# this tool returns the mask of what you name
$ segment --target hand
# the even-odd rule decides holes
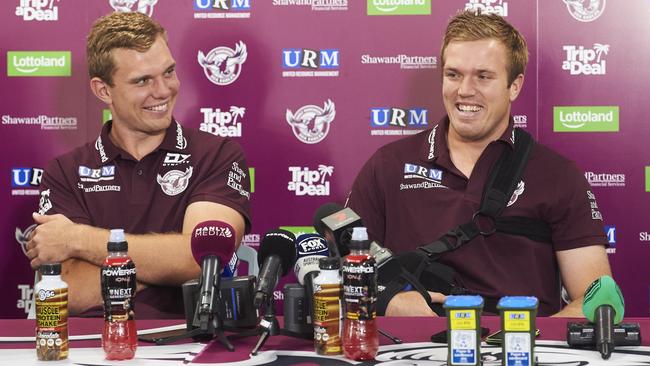
[[[65,216],[60,214],[50,215],[41,215],[34,213],[32,215],[34,220],[38,225],[34,230],[27,244],[27,255],[30,260],[30,265],[34,270],[44,263],[59,263],[75,256],[73,247],[77,224],[74,223]]]
[[[431,310],[424,299],[422,297],[418,291],[406,291],[398,294],[391,299],[387,307],[385,314],[387,316],[430,316],[437,317],[437,314]],[[433,292],[428,292],[432,302],[437,303],[443,303],[447,297],[441,293]]]

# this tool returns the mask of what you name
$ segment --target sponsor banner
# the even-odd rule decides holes
[[[335,77],[339,76],[339,49],[323,49],[319,50],[305,49],[283,49],[282,52],[283,77]]]
[[[514,125],[514,127],[518,128],[522,128],[526,129],[528,127],[527,122],[527,115],[513,115]]]
[[[194,19],[237,19],[250,18],[251,0],[193,0],[194,10]]]
[[[367,0],[367,15],[431,15],[431,0]]]
[[[404,54],[400,54],[395,56],[375,56],[368,54],[363,54],[361,57],[361,64],[366,65],[399,65],[400,69],[433,69],[437,68],[437,56],[412,56]]]
[[[248,234],[244,235],[241,241],[241,245],[243,245],[251,247],[259,247],[260,242],[261,238],[260,234]]]
[[[585,172],[585,177],[589,183],[593,187],[625,187],[626,182],[626,178],[625,174],[619,173],[598,173],[587,171],[589,172]]]
[[[371,135],[375,136],[379,135],[383,136],[388,135],[410,135],[418,133],[424,129],[428,128],[428,110],[423,108],[412,108],[408,109],[393,107],[370,108],[370,115]]]
[[[300,235],[307,234],[318,234],[314,227],[312,226],[280,226],[279,229],[286,230],[292,233],[297,237]]]
[[[60,117],[41,115],[34,117],[18,117],[7,115],[2,115],[1,120],[2,125],[24,126],[25,125],[40,126],[42,130],[77,130],[77,117]]]
[[[645,169],[645,190],[646,192],[650,192],[650,166],[646,166]]]
[[[639,240],[642,242],[650,242],[650,232],[640,232],[639,235]]]
[[[619,106],[557,106],[553,108],[554,122],[554,132],[619,132]]]
[[[296,196],[330,196],[330,183],[329,179],[333,175],[334,167],[321,164],[319,164],[317,169],[313,170],[308,167],[289,166],[288,170],[291,174],[291,179],[288,183],[288,191],[294,192]]]
[[[243,65],[247,58],[247,46],[243,41],[239,41],[235,46],[234,50],[225,46],[220,46],[212,49],[206,55],[199,49],[197,58],[198,62],[203,69],[206,77],[213,83],[220,86],[230,85],[237,80],[241,73]]]
[[[224,137],[242,137],[242,121],[240,120],[244,115],[246,111],[245,107],[231,106],[226,110],[222,110],[219,108],[214,109],[208,107],[199,109],[203,116],[203,121],[200,125],[199,129],[214,135]]]
[[[616,252],[616,243],[617,245],[616,236],[616,227],[614,226],[605,226],[604,228],[605,232],[608,242],[609,245],[606,251],[609,254],[615,254]]]
[[[504,17],[508,17],[508,1],[500,0],[469,0],[465,5],[464,10],[469,11],[479,12],[482,14],[495,14]]]
[[[249,170],[250,184],[250,193],[254,193],[255,191],[255,168],[253,167],[249,167],[248,172]]]
[[[11,77],[39,77],[44,76],[67,77],[71,76],[71,51],[7,51],[7,75]]]
[[[38,196],[39,192],[38,187],[42,179],[43,169],[32,167],[20,167],[18,168],[12,168],[11,173],[11,178],[12,196]]]
[[[605,75],[607,71],[607,63],[605,59],[610,50],[610,45],[608,44],[594,43],[592,49],[581,45],[564,45],[563,50],[565,53],[565,60],[562,64],[562,69],[569,72],[570,75]]]
[[[295,137],[300,141],[306,144],[315,144],[321,142],[328,134],[331,125],[336,115],[336,111],[334,102],[328,99],[324,104],[322,108],[315,105],[306,105],[301,107],[294,112],[287,108],[285,117],[287,122],[291,127]]]
[[[348,10],[348,0],[272,0],[272,5],[275,6],[287,7],[298,6],[309,7],[313,11],[344,11]]]
[[[58,14],[59,6],[55,5],[53,0],[20,0],[18,5],[15,9],[15,15],[25,21],[58,21]]]

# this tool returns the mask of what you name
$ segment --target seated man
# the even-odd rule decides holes
[[[487,179],[494,164],[504,150],[514,148],[514,126],[509,110],[522,89],[528,56],[526,42],[516,29],[499,16],[462,12],[451,19],[446,30],[441,51],[442,75],[442,94],[447,115],[433,128],[387,145],[379,149],[363,167],[352,188],[349,204],[362,217],[371,237],[395,252],[405,252],[430,243],[457,226],[469,222],[479,209]],[[599,276],[610,273],[602,219],[589,185],[576,165],[543,145],[535,143],[522,178],[501,216],[530,217],[550,227],[550,240],[545,244],[525,236],[496,232],[491,235],[480,235],[456,249],[442,255],[439,262],[455,269],[455,285],[490,299],[497,299],[505,295],[534,295],[540,300],[539,315],[581,316],[582,297],[589,284]],[[386,315],[434,315],[418,292],[408,291],[393,297],[386,308]],[[572,301],[562,310],[560,277]],[[444,302],[443,294],[431,292],[432,302]]]
[[[63,262],[62,277],[69,285],[69,309],[71,315],[101,314],[101,296],[99,269],[107,254],[107,243],[110,228],[124,228],[130,254],[136,266],[138,283],[135,309],[138,318],[184,317],[180,284],[200,276],[200,267],[193,258],[190,245],[191,232],[199,222],[217,219],[229,223],[235,229],[238,243],[250,227],[248,170],[242,149],[236,142],[182,127],[172,115],[180,84],[175,71],[176,65],[168,47],[166,32],[157,22],[140,13],[112,13],[99,19],[93,25],[87,40],[87,55],[91,90],[111,111],[113,119],[105,124],[98,138],[53,160],[46,169],[42,182],[39,213],[32,215],[37,225],[28,244],[28,253],[33,269],[46,262]]]

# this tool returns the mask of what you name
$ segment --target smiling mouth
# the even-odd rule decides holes
[[[466,113],[474,113],[479,112],[484,108],[481,106],[477,105],[457,104],[456,103],[456,107],[458,111]]]
[[[165,104],[157,105],[158,106],[145,107],[143,108],[149,111],[156,112],[164,112],[166,111],[168,107],[168,103],[163,103]]]

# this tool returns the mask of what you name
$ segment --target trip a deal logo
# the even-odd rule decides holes
[[[7,51],[7,75],[11,77],[39,77],[43,76],[66,77],[71,76],[71,51]]]
[[[464,11],[470,11],[479,12],[482,14],[495,14],[504,17],[508,17],[508,2],[503,0],[469,0],[465,5]]]
[[[431,15],[431,0],[367,0],[367,15]]]
[[[58,6],[54,5],[54,0],[20,0],[18,5],[15,9],[15,15],[21,18],[25,21],[58,21]]]
[[[250,18],[251,0],[194,0],[194,19],[215,19]]]
[[[553,108],[554,122],[554,132],[619,132],[619,106],[557,106]]]

